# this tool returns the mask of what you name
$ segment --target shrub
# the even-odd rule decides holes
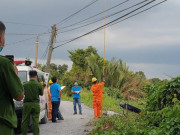
[[[104,89],[105,94],[106,92],[107,94],[107,95],[111,97],[116,99],[120,99],[123,98],[123,97],[119,89],[116,88],[106,87]]]

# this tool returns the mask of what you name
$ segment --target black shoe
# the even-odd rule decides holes
[[[73,115],[77,114],[77,112],[74,112]]]
[[[82,112],[79,112],[80,115],[82,115]]]
[[[59,120],[64,120],[64,118],[62,117],[60,118],[57,119]]]

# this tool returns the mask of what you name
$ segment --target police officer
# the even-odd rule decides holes
[[[39,95],[43,95],[43,87],[40,83],[36,81],[37,79],[37,72],[33,70],[29,71],[30,81],[25,83],[23,86],[24,86],[24,91],[25,97],[24,101],[23,114],[21,126],[22,132],[23,135],[26,135],[27,133],[28,126],[30,119],[30,115],[32,115],[33,123],[33,134],[35,135],[39,135],[39,118],[40,110],[39,99]]]
[[[24,95],[23,91],[23,87],[20,80],[16,74],[15,71],[14,66],[12,61],[2,56],[0,56],[0,134],[3,135],[14,135],[14,128],[18,127],[17,126],[17,116],[16,116],[14,104],[13,99],[20,101],[23,99]],[[5,30],[6,28],[4,24],[0,21],[0,52],[1,52],[4,46],[5,40]]]

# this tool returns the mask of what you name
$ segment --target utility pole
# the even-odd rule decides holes
[[[37,34],[36,43],[36,47],[35,60],[35,67],[37,67],[37,63],[38,53],[38,42],[39,44],[38,40],[39,38]]]
[[[53,45],[57,32],[56,34],[57,29],[56,31],[56,25],[55,23],[52,27],[52,33],[50,43],[48,55],[47,64],[46,68],[46,72],[49,73],[49,70],[51,58],[53,49]]]

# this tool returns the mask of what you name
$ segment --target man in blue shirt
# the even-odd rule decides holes
[[[51,97],[52,107],[52,122],[56,122],[56,117],[57,117],[60,104],[61,94],[61,86],[57,83],[57,79],[58,78],[54,77],[52,79],[53,84],[50,86]]]
[[[77,85],[79,84],[76,82],[74,83],[74,87],[72,87],[71,91],[73,95],[73,101],[74,111],[74,115],[77,114],[76,103],[78,104],[79,110],[79,114],[82,114],[82,110],[81,106],[80,97],[81,87]]]

